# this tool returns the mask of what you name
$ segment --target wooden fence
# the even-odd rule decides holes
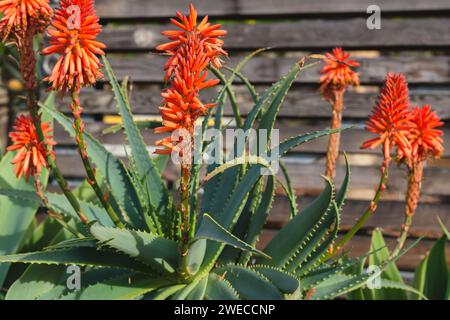
[[[357,0],[221,0],[193,0],[201,15],[208,14],[213,20],[220,21],[229,33],[226,39],[226,48],[230,54],[229,66],[233,66],[248,52],[264,47],[273,47],[272,51],[261,54],[249,62],[244,71],[260,92],[283,75],[298,58],[310,52],[321,53],[339,45],[350,51],[361,64],[360,73],[362,85],[346,94],[344,122],[356,124],[357,128],[343,134],[341,151],[347,151],[352,167],[352,178],[349,197],[343,215],[342,227],[345,231],[353,224],[367,206],[373,194],[379,175],[380,151],[360,150],[360,146],[370,135],[363,130],[363,125],[374,103],[379,87],[387,72],[402,72],[408,78],[413,105],[431,104],[446,121],[450,120],[450,0],[379,0],[375,1]],[[96,0],[96,7],[105,27],[100,40],[108,45],[108,56],[120,80],[129,75],[133,82],[132,100],[133,112],[141,116],[157,115],[157,108],[160,101],[164,58],[151,53],[158,44],[166,41],[159,33],[167,27],[167,21],[177,10],[186,11],[190,2],[178,0]],[[446,150],[442,159],[429,162],[425,170],[422,201],[411,231],[412,237],[426,236],[424,240],[399,262],[402,269],[409,270],[417,266],[419,260],[441,234],[436,217],[440,216],[446,225],[450,226],[450,122],[444,129]],[[293,135],[328,127],[330,108],[317,92],[320,67],[305,72],[298,79],[283,105],[277,125],[282,139]],[[390,243],[394,243],[402,221],[406,172],[400,168],[393,168],[388,189],[376,214],[351,244],[354,255],[368,251],[371,230],[375,227],[382,228]],[[299,204],[301,208],[320,192],[327,138],[298,148],[286,158],[291,178],[299,195]],[[83,93],[82,100],[88,124],[87,129],[113,150],[122,151],[125,140],[121,133],[103,135],[102,130],[109,126],[117,111],[109,87],[105,84]],[[57,126],[58,161],[66,176],[76,180],[84,176],[81,164],[73,149],[73,141]],[[280,190],[261,242],[266,243],[288,219],[288,201]],[[366,26],[367,15],[366,10],[371,3],[381,6],[381,30],[369,30]],[[245,92],[244,86],[239,82],[234,86],[245,116],[251,106],[251,99]],[[150,131],[144,131],[144,137],[149,146],[159,137]],[[337,176],[337,184],[341,181],[344,171],[341,160]],[[170,180],[177,178],[171,166],[165,176]],[[67,101],[59,101],[60,110],[69,111]],[[231,107],[224,112],[231,117]]]

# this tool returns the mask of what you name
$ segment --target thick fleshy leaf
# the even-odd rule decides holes
[[[98,267],[112,267],[143,272],[150,272],[149,268],[144,264],[125,255],[111,251],[99,250],[88,247],[75,247],[66,249],[43,251],[35,252],[11,255],[4,256],[0,256],[0,263],[17,263],[34,264],[57,265],[72,265]]]
[[[227,230],[216,221],[209,215],[205,214],[203,218],[202,223],[199,229],[196,234],[196,239],[205,239],[217,241],[233,247],[259,255],[261,255],[269,259],[271,258],[264,253],[241,240],[235,236]]]
[[[446,280],[448,279],[449,273],[446,258],[445,247],[447,238],[444,236],[437,241],[431,250],[429,254],[426,269],[426,276],[424,292],[425,296],[432,300],[439,300],[446,299],[447,295],[447,288],[448,284]]]
[[[263,251],[273,258],[270,260],[257,258],[257,263],[267,265],[282,267],[289,263],[291,259],[295,257],[312,232],[314,232],[314,227],[326,218],[333,206],[334,190],[330,181],[326,180],[326,185],[325,189],[320,196],[290,221],[287,225],[283,227],[269,243]]]
[[[131,300],[139,298],[145,294],[165,286],[169,285],[174,282],[159,276],[153,276],[146,274],[130,274],[121,276],[95,284],[69,294],[60,298],[62,300]]]
[[[213,272],[227,280],[238,293],[241,298],[248,300],[279,300],[283,299],[282,293],[278,290],[276,286],[270,282],[267,278],[260,273],[242,266],[234,265],[228,265],[214,268]]]
[[[166,187],[157,166],[150,156],[146,145],[138,128],[133,120],[133,116],[131,112],[131,108],[128,101],[111,68],[109,63],[104,56],[103,60],[116,101],[118,110],[122,118],[125,131],[131,150],[135,166],[141,182],[145,188],[144,194],[148,194],[150,204],[155,212],[157,218],[163,227],[167,226],[171,223],[173,209],[171,196]]]
[[[147,264],[158,271],[172,273],[176,270],[179,258],[178,244],[171,240],[156,236],[150,233],[139,231],[114,228],[108,228],[97,225],[93,225],[90,229],[91,234],[98,240],[105,243],[108,246],[126,254],[143,263]]]
[[[221,278],[217,275],[211,272],[208,277],[208,282],[205,294],[205,298],[211,300],[239,300],[239,295],[229,282],[225,279]]]
[[[146,227],[142,206],[140,204],[139,198],[133,185],[130,180],[122,162],[113,155],[97,140],[85,131],[84,136],[86,141],[88,154],[91,161],[95,164],[97,169],[105,180],[109,189],[111,190],[112,195],[122,210],[123,218],[135,228],[145,229]],[[74,138],[75,135],[71,120],[55,110],[48,110],[66,131]]]

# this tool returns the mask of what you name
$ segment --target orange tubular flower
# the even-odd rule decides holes
[[[410,158],[411,162],[425,161],[429,157],[439,158],[442,154],[444,149],[443,146],[443,131],[435,129],[444,125],[444,124],[434,110],[433,112],[429,105],[426,105],[421,108],[417,107],[412,110],[412,117],[410,123],[411,127],[409,132],[408,139],[411,145],[411,151]],[[404,157],[400,155],[402,159]]]
[[[397,146],[399,155],[409,155],[411,146],[408,137],[410,126],[410,122],[411,114],[409,109],[410,105],[408,87],[405,77],[401,74],[394,74],[388,73],[385,84],[381,91],[376,104],[372,112],[366,125],[367,130],[380,136],[366,141],[362,146],[363,149],[368,148],[374,148],[383,144],[383,150],[386,161],[390,159],[390,152],[393,147]]]
[[[349,53],[344,51],[340,48],[336,48],[330,53],[326,53],[325,64],[321,72],[323,75],[320,80],[321,85],[320,89],[325,99],[329,101],[332,106],[331,129],[339,129],[342,125],[342,117],[344,105],[344,95],[345,91],[348,86],[355,86],[359,85],[359,75],[350,68],[353,67],[358,67],[359,63],[350,59]],[[334,178],[336,171],[336,165],[339,154],[340,137],[340,133],[330,134],[327,151],[325,175],[329,177]]]
[[[182,30],[164,31],[162,34],[167,36],[171,42],[158,46],[157,49],[171,56],[165,66],[165,81],[170,83],[170,87],[162,93],[163,101],[162,105],[159,109],[163,119],[163,126],[155,129],[155,133],[172,132],[178,129],[185,129],[192,134],[196,119],[200,116],[206,114],[207,110],[215,106],[214,104],[203,104],[199,98],[199,91],[217,85],[219,80],[208,79],[207,67],[212,64],[219,69],[222,65],[221,57],[228,54],[222,49],[223,41],[219,37],[225,36],[227,31],[219,30],[220,25],[211,25],[208,21],[208,17],[203,18],[201,22],[197,25],[197,12],[191,3],[189,17],[177,12],[179,21],[171,18],[171,22]],[[155,151],[160,154],[169,154],[175,147],[178,141],[172,141],[172,137],[166,137],[155,144],[164,148]]]
[[[351,55],[347,52],[342,50],[342,48],[334,48],[331,53],[326,53],[325,65],[320,73],[324,75],[320,79],[320,85],[321,83],[320,91],[324,94],[325,98],[330,99],[333,91],[340,91],[344,90],[349,86],[355,86],[359,85],[359,78],[358,73],[354,72],[351,68],[358,67],[361,65],[354,60],[349,59]]]
[[[38,136],[32,118],[29,116],[21,115],[14,121],[13,130],[9,135],[13,144],[7,148],[8,151],[18,151],[12,162],[15,166],[15,174],[19,180],[23,175],[28,182],[30,176],[38,175],[42,172],[42,167],[48,167],[47,158],[48,147],[57,144],[52,140],[52,128],[50,127],[50,123],[44,122],[42,124],[42,130],[45,137],[45,142],[39,142]],[[55,157],[54,151],[51,151],[51,155]]]
[[[12,33],[22,36],[29,28],[33,28],[37,31],[40,31],[45,28],[52,14],[52,9],[50,8],[48,0],[0,0],[0,13],[4,15],[0,21],[0,26],[2,38],[5,39]]]
[[[95,11],[93,0],[62,0],[60,3],[60,8],[55,10],[55,16],[48,31],[51,45],[42,51],[42,55],[55,54],[59,54],[60,56],[49,77],[44,80],[51,82],[53,90],[61,90],[63,94],[68,90],[71,92],[79,92],[84,85],[86,87],[94,84],[99,78],[103,78],[100,61],[96,55],[104,55],[105,44],[95,40],[102,29]]]

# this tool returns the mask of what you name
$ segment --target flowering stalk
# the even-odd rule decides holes
[[[338,132],[330,135],[328,143],[326,161],[326,165],[325,176],[333,178],[335,177],[336,169],[336,165],[337,159],[339,155],[340,139],[340,133]],[[343,103],[344,93],[345,92],[341,91],[336,92],[332,108],[331,130],[339,129],[342,125],[342,119]]]
[[[50,36],[50,45],[42,51],[42,55],[56,54],[60,55],[51,73],[45,80],[50,82],[53,90],[60,91],[63,95],[67,92],[71,93],[72,102],[71,106],[74,119],[73,126],[75,131],[77,148],[80,155],[91,186],[105,209],[117,227],[124,227],[108,200],[108,194],[102,191],[95,177],[95,171],[87,155],[87,148],[84,138],[84,124],[81,118],[82,109],[80,105],[78,96],[82,87],[87,87],[95,84],[98,79],[103,77],[100,67],[101,63],[96,55],[104,55],[105,45],[95,40],[101,29],[98,16],[96,14],[93,0],[61,0],[59,8],[55,10],[55,14],[48,32]],[[74,15],[74,9],[77,14]]]
[[[407,138],[410,118],[408,89],[406,80],[402,74],[388,74],[383,87],[380,92],[379,96],[366,125],[367,130],[379,136],[364,142],[361,148],[374,148],[381,145],[384,159],[380,170],[381,174],[380,180],[374,197],[368,207],[353,227],[344,236],[338,243],[329,255],[330,256],[341,249],[365,224],[368,220],[375,212],[383,192],[386,188],[389,166],[392,160],[391,153],[395,146],[399,155],[407,155],[411,154],[411,144]]]
[[[60,187],[82,222],[87,224],[87,219],[83,213],[77,200],[68,187],[68,185],[56,164],[55,157],[47,140],[46,134],[43,130],[43,126],[39,112],[37,95],[36,60],[33,45],[33,39],[35,35],[43,31],[48,24],[50,18],[53,13],[49,5],[48,0],[22,0],[18,1],[3,1],[0,5],[0,10],[4,15],[0,22],[2,38],[11,40],[16,43],[20,56],[20,69],[24,82],[27,98],[27,105],[31,115],[30,123],[25,127],[20,127],[17,138],[21,139],[20,134],[27,133],[27,137],[32,138],[27,145],[22,144],[23,151],[32,146],[38,146],[39,152],[33,154],[40,155],[40,159],[33,155],[33,162],[31,165],[26,161],[27,157],[23,157],[24,153],[19,153],[22,159],[17,159],[16,170],[20,169],[25,176],[29,177],[31,173],[36,174],[40,174],[40,166],[44,165],[52,171]],[[15,150],[21,143],[9,147],[8,150]]]
[[[366,210],[359,219],[353,226],[335,246],[332,252],[337,252],[341,250],[356,234],[366,223],[375,212],[377,208],[383,192],[386,188],[386,184],[388,180],[389,172],[388,174],[389,163],[388,161],[384,161],[380,169],[381,175],[379,183],[374,196],[370,204]]]
[[[331,53],[327,53],[324,59],[326,63],[321,72],[323,75],[320,80],[321,85],[320,90],[326,100],[330,102],[332,109],[331,129],[339,129],[342,124],[342,115],[344,104],[344,94],[348,86],[355,86],[359,85],[359,75],[350,68],[353,67],[358,67],[360,64],[353,60],[349,60],[350,56],[349,53],[344,51],[340,48],[335,48]],[[334,178],[336,171],[336,164],[339,153],[340,137],[340,133],[330,134],[327,151],[325,176]]]
[[[35,174],[33,177],[36,190],[36,193],[41,200],[43,204],[48,211],[49,216],[55,219],[62,227],[66,229],[70,232],[76,237],[80,239],[86,238],[74,228],[73,228],[65,221],[64,220],[62,215],[57,213],[52,209],[51,208],[47,197],[44,192],[44,189],[40,180],[39,174]]]
[[[171,154],[177,156],[181,161],[181,179],[180,184],[181,202],[180,206],[181,234],[181,243],[180,248],[182,257],[181,274],[185,277],[189,276],[187,269],[187,255],[189,248],[189,242],[195,231],[195,212],[190,212],[190,194],[189,189],[191,178],[192,157],[194,149],[194,131],[196,120],[207,113],[208,109],[214,108],[216,104],[203,104],[200,100],[200,91],[217,85],[220,81],[216,79],[208,79],[208,67],[212,65],[218,69],[222,66],[221,57],[227,54],[222,48],[223,42],[220,38],[226,35],[226,31],[220,30],[221,25],[213,25],[208,22],[208,17],[204,17],[199,24],[197,20],[198,15],[195,8],[191,3],[188,17],[177,11],[177,19],[171,19],[171,23],[180,29],[163,31],[163,35],[167,36],[170,42],[158,46],[157,49],[164,52],[170,57],[165,65],[165,82],[169,85],[162,93],[163,100],[162,105],[159,109],[163,120],[163,126],[155,129],[155,133],[171,133],[171,135],[156,142],[157,146],[161,147],[156,150],[156,154]]]
[[[439,158],[443,152],[443,131],[436,129],[444,124],[430,106],[426,105],[421,108],[417,107],[412,110],[412,116],[409,123],[409,133],[407,137],[411,146],[411,151],[408,155],[400,153],[399,158],[399,162],[406,164],[409,172],[408,177],[407,191],[405,201],[405,208],[404,221],[401,227],[401,232],[397,244],[392,254],[393,257],[397,256],[403,248],[417,208],[419,203],[420,197],[424,163],[429,158]]]
[[[85,126],[83,121],[81,115],[83,109],[80,105],[79,98],[77,93],[72,93],[72,102],[71,107],[74,118],[73,126],[75,131],[75,138],[78,151],[83,163],[83,165],[87,174],[87,180],[110,217],[116,226],[120,228],[124,228],[124,225],[119,218],[110,203],[108,199],[109,195],[108,192],[103,192],[98,183],[96,179],[96,175],[95,170],[92,165],[88,157],[87,150],[87,146],[84,137],[84,130]]]

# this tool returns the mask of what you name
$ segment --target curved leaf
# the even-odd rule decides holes
[[[136,228],[147,228],[143,216],[143,210],[140,204],[139,198],[134,187],[129,178],[122,162],[113,155],[97,140],[85,131],[84,135],[87,145],[87,151],[90,158],[107,183],[111,191],[112,195],[122,210],[122,216],[129,223]],[[57,111],[45,108],[73,138],[75,135],[71,120]]]
[[[126,254],[150,266],[158,271],[174,273],[177,267],[179,257],[179,253],[177,245],[174,241],[153,235],[153,234],[140,231],[104,227],[97,225],[93,225],[90,229],[91,234],[97,239],[108,246]]]
[[[214,268],[213,272],[225,279],[229,281],[229,282],[238,293],[241,298],[248,300],[279,300],[283,299],[281,292],[265,277],[261,274],[255,271],[242,266],[234,265],[228,265]]]

